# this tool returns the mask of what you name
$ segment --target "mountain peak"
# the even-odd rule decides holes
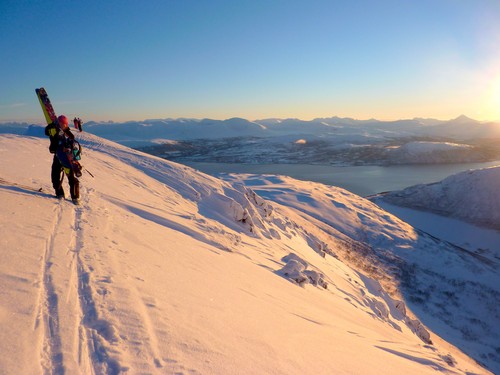
[[[452,122],[467,123],[474,122],[472,123],[477,123],[478,121],[471,118],[463,114],[452,120],[449,121]]]

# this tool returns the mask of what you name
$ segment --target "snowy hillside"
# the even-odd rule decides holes
[[[82,206],[53,199],[49,176],[51,160],[47,139],[7,134],[0,135],[0,229],[0,276],[2,283],[0,298],[0,367],[5,374],[67,373],[72,374],[207,373],[302,374],[433,374],[437,371],[462,374],[488,374],[485,369],[448,342],[455,344],[495,372],[500,370],[498,355],[498,268],[425,235],[370,202],[344,190],[277,177],[228,176],[225,182],[183,166],[137,152],[86,133],[77,135],[84,148],[83,163],[95,178],[85,173],[81,180]]]
[[[498,373],[499,359],[497,354],[500,319],[497,306],[500,302],[498,282],[498,249],[492,248],[493,256],[482,256],[480,252],[470,251],[447,242],[441,242],[436,238],[411,227],[375,205],[345,190],[315,183],[298,181],[285,176],[228,175],[224,178],[230,181],[242,180],[261,196],[297,210],[309,221],[319,226],[326,224],[327,232],[333,230],[360,241],[346,253],[338,252],[344,259],[379,279],[388,291],[392,289],[393,284],[384,282],[387,273],[394,275],[407,303],[415,310],[421,312],[420,318],[426,317],[425,323],[429,324],[437,331],[471,353],[475,352],[477,358],[494,362]],[[381,269],[386,272],[379,275]]]
[[[483,225],[500,231],[500,166],[477,170],[471,170],[453,175],[440,182],[424,185],[419,185],[407,188],[403,190],[387,194],[382,198],[388,203],[435,212],[447,216],[455,217],[475,224]]]
[[[471,146],[466,144],[459,144],[447,142],[430,142],[418,141],[416,142],[410,142],[397,147],[387,148],[388,154],[391,164],[419,164],[442,163],[462,163],[473,162],[479,159],[477,151]]]

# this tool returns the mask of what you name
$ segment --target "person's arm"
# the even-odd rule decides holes
[[[57,131],[56,127],[54,123],[49,123],[45,128],[45,135],[50,137],[54,137],[57,133]]]
[[[69,139],[74,140],[75,138],[74,134],[73,134],[69,128],[68,126],[64,131],[64,132],[68,138],[71,138]]]

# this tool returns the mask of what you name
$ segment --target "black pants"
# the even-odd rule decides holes
[[[72,169],[63,167],[56,155],[54,155],[51,171],[51,178],[53,187],[55,191],[56,196],[64,196],[64,190],[62,186],[62,181],[64,177],[60,174],[64,169],[64,172],[68,178],[70,189],[70,194],[72,199],[79,199],[79,180],[76,178]]]

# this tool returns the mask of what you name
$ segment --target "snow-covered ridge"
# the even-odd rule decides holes
[[[374,164],[378,165],[393,164],[451,163],[478,162],[500,159],[500,148],[494,140],[500,140],[500,124],[479,122],[461,115],[456,119],[448,121],[421,119],[390,121],[367,120],[362,121],[337,117],[307,121],[296,119],[278,119],[249,121],[241,118],[223,120],[180,121],[175,120],[117,124],[88,124],[88,130],[93,133],[133,147],[144,147],[147,152],[173,160],[185,161],[241,163],[310,163],[333,164]],[[175,144],[154,141],[158,138],[181,141]],[[452,142],[460,142],[460,146],[451,147]]]
[[[250,121],[242,118],[233,118],[225,120],[203,119],[153,119],[141,121],[113,122],[100,122],[88,121],[85,125],[85,131],[122,143],[135,141],[144,142],[157,138],[176,140],[209,139],[239,137],[272,137],[290,135],[306,135],[318,137],[334,137],[368,139],[375,141],[381,138],[428,137],[461,140],[500,138],[500,123],[481,122],[462,116],[455,119],[447,121],[428,119],[415,119],[391,121],[367,120],[359,120],[335,117],[329,118],[320,118],[308,121],[296,119],[275,119]],[[11,131],[17,128],[25,128],[30,125],[26,123],[1,123],[0,127],[4,128],[9,127]]]
[[[437,151],[461,150],[468,149],[472,146],[468,145],[446,142],[428,142],[421,141],[417,142],[412,142],[408,143],[401,147],[405,150],[405,152],[416,154],[425,153]]]
[[[187,119],[147,120],[141,122],[107,123],[88,122],[84,126],[86,131],[127,146],[138,148],[149,153],[172,160],[183,161],[260,163],[274,163],[357,164],[376,164],[455,163],[488,161],[500,159],[500,124],[479,122],[463,117],[446,122],[417,119],[385,122],[375,120],[363,121],[336,118],[305,121],[295,119],[250,121],[239,118],[224,120],[191,120]],[[29,135],[39,132],[40,127],[26,124],[5,124],[0,124],[0,133],[5,131]]]
[[[317,119],[306,121],[297,119],[265,120],[250,121],[242,118],[236,118],[224,120],[205,119],[201,120],[147,120],[142,122],[110,123],[90,123],[86,124],[87,131],[100,136],[110,137],[121,137],[125,136],[138,140],[148,140],[155,137],[178,140],[228,138],[235,137],[276,137],[290,135],[306,135],[323,138],[360,139],[368,139],[373,141],[403,137],[429,137],[462,140],[500,138],[500,124],[477,121],[460,115],[457,119],[447,121],[431,120],[423,121],[421,119],[390,121],[366,120],[357,120],[346,118],[333,117],[328,119]]]
[[[475,161],[477,153],[471,145],[446,142],[434,142],[416,141],[403,144],[402,146],[387,148],[391,164],[417,164],[440,163],[462,163]]]
[[[500,166],[476,170],[472,170],[456,174],[436,183],[423,185],[418,185],[385,195],[383,199],[390,203],[435,212],[447,216],[452,216],[473,223],[500,230]]]
[[[224,181],[85,133],[77,135],[84,148],[83,165],[96,177],[82,176],[82,207],[52,198],[49,174],[51,161],[47,139],[6,134],[0,136],[1,251],[0,338],[0,367],[7,373],[251,373],[435,373],[435,369],[458,373],[489,373],[454,347],[440,338],[440,334],[495,370],[499,363],[493,348],[498,326],[491,326],[492,313],[485,300],[496,301],[498,291],[492,267],[418,232],[372,203],[342,189],[273,176],[230,176]],[[463,323],[472,315],[479,324],[469,329],[476,337],[470,342],[458,341]],[[433,332],[425,326],[431,315],[443,318],[444,309],[455,325],[444,324]],[[428,292],[429,315],[415,315],[413,309]],[[445,292],[455,293],[454,305],[442,305]],[[464,289],[452,288],[456,280]]]

